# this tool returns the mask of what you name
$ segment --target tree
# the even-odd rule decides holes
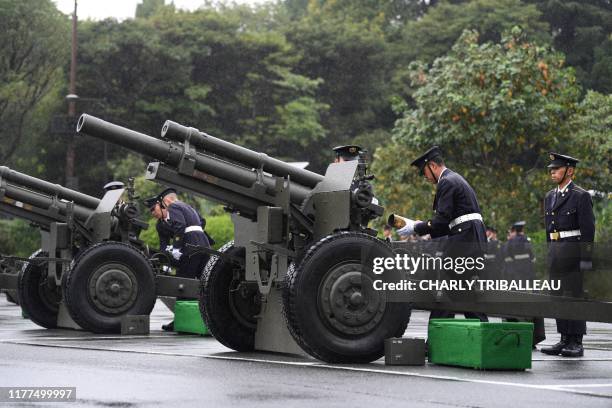
[[[479,44],[478,34],[473,31],[465,31],[447,56],[438,58],[430,68],[420,62],[411,65],[411,75],[416,107],[398,106],[404,115],[397,121],[394,131],[395,143],[378,151],[374,165],[382,195],[396,212],[411,212],[413,208],[428,209],[432,190],[419,180],[417,172],[407,164],[426,148],[436,144],[442,147],[450,167],[459,171],[476,189],[486,221],[508,226],[511,220],[525,218],[533,225],[539,224],[539,207],[544,193],[550,188],[545,166],[549,151],[570,142],[567,121],[576,110],[580,91],[571,68],[565,68],[563,56],[527,41],[520,29],[514,28],[511,35],[505,36],[501,44],[489,43]],[[417,215],[424,218],[429,214],[424,210]]]
[[[585,88],[607,93],[612,92],[612,3],[608,0],[582,0],[578,1],[558,0],[526,0],[526,2],[535,4],[542,13],[541,19],[549,23],[554,45],[556,49],[566,54],[568,64],[576,68],[577,77]]]
[[[395,117],[390,108],[390,96],[392,92],[390,80],[394,68],[384,35],[377,27],[366,21],[359,22],[349,19],[342,19],[322,11],[313,13],[287,27],[286,34],[288,41],[299,54],[300,58],[296,65],[295,72],[309,78],[321,78],[323,81],[316,94],[316,99],[330,107],[328,113],[322,117],[322,123],[330,135],[320,143],[312,145],[306,152],[315,156],[325,152],[315,169],[322,171],[332,156],[329,149],[335,145],[351,143],[359,136],[391,128]]]
[[[165,0],[142,0],[142,3],[137,4],[135,15],[136,18],[148,18],[152,16],[161,10],[165,8],[171,8],[169,9],[174,10],[173,4],[166,6],[165,4]]]
[[[403,31],[402,41],[398,43],[399,52],[403,53],[406,61],[410,62],[416,59],[429,63],[438,57],[448,52],[464,30],[469,29],[479,31],[481,42],[499,42],[503,32],[508,30],[515,26],[521,27],[530,38],[539,43],[544,43],[549,40],[547,24],[540,21],[541,14],[534,5],[528,5],[519,0],[472,0],[455,3],[441,0],[435,7],[430,7],[423,18],[413,21],[408,21]]]
[[[595,92],[588,92],[570,121],[571,139],[568,144],[567,149],[580,159],[578,174],[584,184],[604,194],[612,191],[612,94],[605,95]]]
[[[16,0],[0,0],[0,25],[4,28],[0,41],[0,162],[7,163],[14,158],[15,152],[22,146],[32,141],[32,136],[41,130],[41,121],[36,120],[36,113],[47,108],[50,99],[62,84],[62,69],[66,63],[69,49],[68,22],[51,1],[45,0],[20,1]]]
[[[303,148],[319,141],[326,133],[320,121],[327,108],[315,98],[320,81],[293,72],[297,56],[282,34],[269,29],[270,13],[263,8],[251,12],[243,7],[222,10],[204,9],[193,12],[178,11],[170,7],[162,7],[149,17],[120,22],[110,19],[99,22],[86,22],[81,25],[79,64],[79,93],[82,98],[80,109],[150,135],[158,135],[164,121],[169,119],[200,129],[223,139],[290,160],[303,159],[299,154]],[[79,137],[77,148],[77,167],[84,191],[97,194],[110,167],[104,159],[91,163],[90,156],[107,157],[115,161],[126,156],[122,148]],[[62,146],[56,143],[51,150],[60,151]]]

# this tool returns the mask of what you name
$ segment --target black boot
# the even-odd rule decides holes
[[[162,325],[162,330],[171,332],[174,331],[174,321],[171,321],[170,323]]]
[[[561,355],[565,357],[582,357],[584,354],[584,349],[582,343],[582,335],[572,335],[574,336],[569,336],[569,340],[567,345],[561,350]]]
[[[541,352],[548,355],[560,355],[563,349],[567,346],[569,339],[567,335],[563,334],[561,334],[561,340],[553,346],[541,348]]]

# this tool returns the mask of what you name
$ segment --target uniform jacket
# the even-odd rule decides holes
[[[546,195],[544,204],[546,235],[547,241],[551,242],[550,233],[562,231],[580,230],[581,236],[563,238],[558,242],[575,242],[574,246],[580,246],[580,258],[587,261],[591,260],[592,244],[594,240],[595,230],[595,220],[593,212],[593,206],[591,197],[589,193],[571,181],[564,194],[559,194],[555,201],[556,188],[550,191]]]
[[[502,245],[499,240],[495,239],[496,240],[487,240],[487,249],[485,255],[485,270],[481,277],[488,279],[502,279],[503,264]]]
[[[190,206],[180,201],[177,201],[168,206],[168,218],[162,221],[164,225],[163,230],[170,231],[174,240],[173,247],[184,251],[187,244],[209,247],[209,242],[205,233],[200,231],[185,232],[186,228],[192,226],[201,226],[205,224],[197,211]],[[160,234],[160,241],[163,239]]]
[[[535,279],[535,275],[534,262],[535,258],[533,253],[533,249],[530,240],[524,235],[519,234],[509,239],[504,246],[503,254],[505,263],[505,278],[509,280],[531,280]]]
[[[486,252],[486,234],[484,224],[478,220],[470,221],[457,225],[451,230],[448,225],[453,219],[466,214],[481,212],[477,199],[475,191],[462,176],[447,168],[442,174],[436,186],[436,192],[433,204],[434,217],[427,222],[423,222],[415,224],[415,232],[420,235],[429,234],[434,238],[448,235],[448,241],[471,243],[482,243],[478,246],[481,253]]]

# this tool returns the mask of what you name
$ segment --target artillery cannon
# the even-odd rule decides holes
[[[128,314],[150,314],[158,294],[174,294],[185,291],[183,279],[157,275],[148,255],[148,249],[139,238],[139,233],[149,225],[138,219],[139,211],[133,202],[133,187],[128,187],[128,203],[120,200],[126,190],[124,183],[114,182],[106,184],[104,196],[100,199],[0,166],[0,212],[26,220],[39,228],[41,236],[41,249],[37,251],[24,263],[18,276],[9,273],[0,275],[3,288],[17,289],[22,307],[32,321],[46,328],[80,328],[101,333],[120,331],[122,317]],[[195,297],[195,287],[190,294],[180,294]],[[9,261],[22,260],[8,257]]]
[[[395,253],[387,243],[374,237],[375,232],[368,227],[368,222],[383,214],[383,208],[375,203],[365,160],[330,164],[324,176],[298,168],[171,121],[165,122],[159,139],[83,114],[78,121],[77,132],[117,144],[155,159],[146,168],[146,178],[167,186],[193,193],[223,204],[231,214],[235,239],[227,244],[210,260],[201,276],[200,307],[203,318],[214,336],[227,347],[240,351],[260,350],[294,353],[305,352],[323,361],[345,363],[370,362],[382,356],[384,339],[402,335],[408,324],[410,309],[468,311],[524,317],[553,317],[612,322],[612,303],[587,301],[579,299],[518,292],[489,292],[463,293],[442,302],[438,290],[424,291],[408,303],[385,292],[373,290],[373,281],[378,277],[372,272],[373,259],[394,257]]]
[[[370,280],[375,278],[363,267],[369,258],[394,255],[389,246],[374,237],[375,231],[367,227],[368,222],[382,214],[383,209],[375,203],[365,160],[331,164],[324,176],[291,165],[170,121],[163,124],[162,140],[83,114],[78,122],[77,132],[117,144],[155,159],[146,169],[146,178],[176,189],[193,193],[222,204],[230,211],[234,227],[234,241],[226,244],[208,263],[202,275],[200,302],[202,315],[211,332],[221,343],[235,350],[261,350],[308,354],[328,362],[367,362],[383,356],[383,339],[403,334],[405,330],[410,310],[405,304],[387,302],[383,293],[373,292]]]

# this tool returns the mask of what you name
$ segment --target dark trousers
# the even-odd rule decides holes
[[[209,259],[209,255],[200,253],[197,253],[190,256],[185,254],[181,257],[177,271],[176,276],[179,277],[194,279],[199,279]]]
[[[554,242],[549,244],[549,248],[547,260],[550,280],[560,280],[561,284],[561,289],[554,295],[569,296],[579,298],[583,298],[583,275],[580,269],[580,243],[576,242]],[[568,335],[582,335],[586,334],[586,321],[578,320],[556,319],[558,333]]]

